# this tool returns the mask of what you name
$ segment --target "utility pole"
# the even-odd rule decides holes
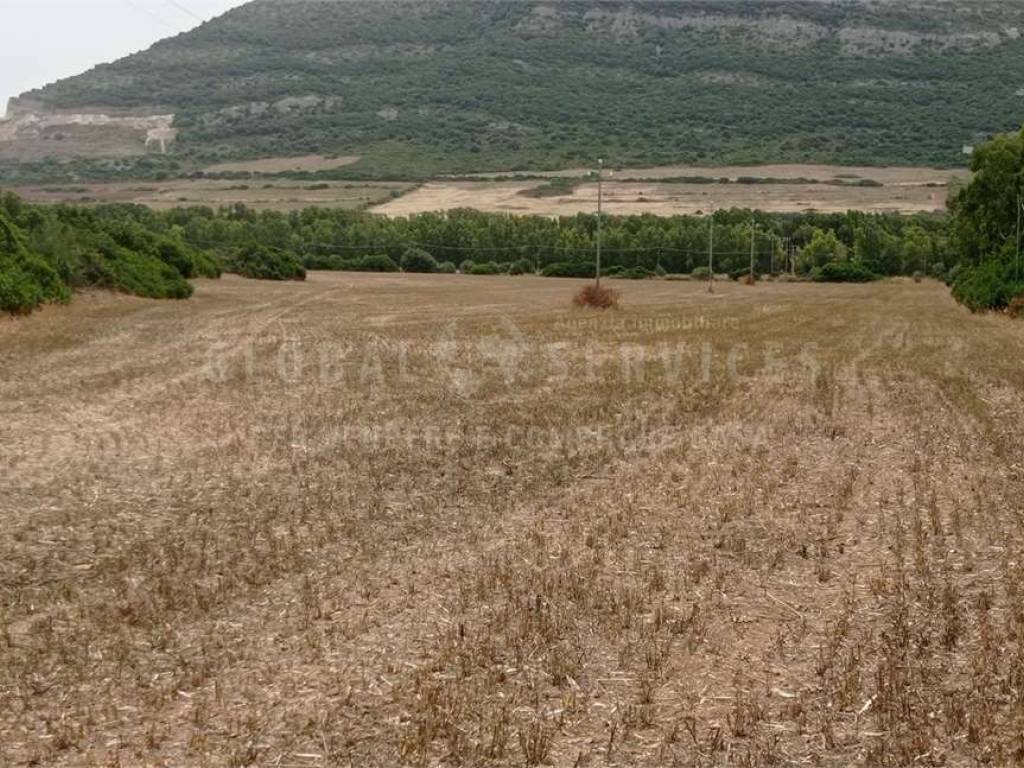
[[[596,286],[600,288],[601,272],[601,252],[603,190],[603,158],[598,158],[598,199],[597,220],[596,241]]]
[[[755,271],[755,221],[752,217],[751,222],[751,236],[750,259],[750,279],[752,285],[755,279],[754,273]]]
[[[714,205],[712,200],[709,216],[709,241],[708,264],[709,269],[708,288],[708,293],[713,293],[714,275],[713,253],[714,233]]]
[[[1016,279],[1019,281],[1021,277],[1021,253],[1022,249],[1021,228],[1021,216],[1024,209],[1024,202],[1021,197],[1020,193],[1018,193],[1017,200],[1017,217],[1016,232],[1017,236],[1016,271]]]

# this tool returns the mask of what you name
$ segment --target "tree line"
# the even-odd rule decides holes
[[[158,212],[142,206],[121,204],[91,207],[30,205],[10,193],[0,196],[0,311],[28,312],[43,302],[68,300],[74,288],[96,285],[152,298],[184,298],[192,294],[191,277],[217,277],[224,270],[259,279],[304,279],[306,269],[527,274],[582,277],[594,274],[598,243],[598,218],[594,213],[554,218],[487,213],[467,209],[389,218],[363,212],[313,208],[292,212],[255,211],[242,205],[219,208],[194,207]],[[974,311],[1024,305],[1024,264],[1021,257],[1024,190],[1024,131],[998,136],[978,148],[973,159],[974,179],[952,197],[950,214],[875,214],[859,212],[782,214],[736,209],[715,211],[711,216],[602,216],[600,244],[605,274],[640,278],[673,274],[707,274],[710,252],[715,272],[738,276],[751,270],[760,275],[788,272],[818,280],[864,280],[897,275],[932,276],[951,284],[954,297]]]
[[[357,212],[315,208],[290,213],[258,212],[238,205],[216,211],[206,208],[180,209],[160,214],[136,211],[147,220],[173,227],[188,244],[225,253],[254,241],[297,255],[309,269],[348,269],[367,256],[385,256],[397,265],[411,247],[425,252],[439,263],[507,266],[525,261],[538,273],[554,265],[594,265],[597,252],[597,215],[589,214],[552,218],[486,213],[467,209],[389,218]],[[752,246],[756,273],[790,271],[807,275],[833,261],[857,261],[879,276],[926,273],[945,278],[958,263],[950,247],[945,216],[849,213],[835,214],[774,214],[735,209],[714,212],[712,224],[708,216],[603,216],[601,232],[602,262],[607,269],[686,274],[706,265],[712,237],[715,272],[729,273],[749,268]]]

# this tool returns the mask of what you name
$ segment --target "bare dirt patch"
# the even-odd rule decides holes
[[[899,280],[864,286],[722,283],[710,297],[699,284],[651,281],[622,286],[622,308],[600,313],[570,307],[581,281],[532,278],[312,273],[307,284],[201,280],[189,302],[156,302],[95,292],[31,318],[0,321],[0,763],[7,765],[771,765],[1006,765],[1018,755],[1024,544],[1019,436],[1024,428],[1024,326],[1002,318],[970,316],[937,283]]]

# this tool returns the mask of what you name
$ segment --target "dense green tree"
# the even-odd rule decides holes
[[[1018,133],[1001,134],[976,148],[972,160],[973,179],[952,199],[950,207],[953,214],[952,234],[956,246],[970,263],[978,264],[1001,252],[1009,240],[1016,238],[1019,201],[1024,197],[1024,130]]]
[[[845,260],[847,255],[847,249],[839,240],[833,230],[825,231],[816,229],[810,241],[801,251],[798,261],[798,267],[801,271],[808,272],[815,268],[822,268],[831,261],[838,261]]]

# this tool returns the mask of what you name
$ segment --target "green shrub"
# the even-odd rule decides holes
[[[643,267],[636,266],[630,268],[621,270],[614,274],[607,275],[607,276],[616,278],[637,280],[650,278],[654,276],[653,272]]]
[[[201,277],[214,278],[219,278],[221,274],[221,269],[219,264],[213,256],[183,243],[169,239],[162,239],[155,243],[155,255],[162,261],[173,267],[185,278]]]
[[[943,282],[950,287],[955,283],[963,268],[961,264],[956,264],[946,271],[946,272],[942,277]]]
[[[474,261],[469,259],[465,259],[459,266],[459,271],[463,274],[470,274],[475,265]]]
[[[390,257],[384,254],[372,254],[364,256],[354,261],[354,271],[377,272],[396,272],[400,271],[399,265]]]
[[[258,244],[251,244],[242,248],[236,253],[229,266],[230,270],[242,276],[254,279],[277,280],[305,280],[306,270],[295,256],[279,248]]]
[[[557,262],[545,266],[541,271],[541,276],[550,277],[582,278],[593,277],[595,273],[595,269],[594,265],[588,262]]]
[[[952,294],[955,300],[974,312],[1005,309],[1013,299],[1024,294],[1024,283],[1013,280],[1012,267],[1008,264],[997,261],[990,261],[979,266],[962,268],[952,286]]]
[[[516,261],[509,265],[508,270],[508,274],[513,275],[518,275],[535,274],[535,269],[534,264],[529,260],[524,258]]]
[[[437,272],[443,274],[453,274],[457,272],[457,267],[453,262],[449,261],[445,261],[439,263],[437,267]]]
[[[99,243],[95,249],[82,254],[76,280],[80,284],[102,287],[148,298],[165,299],[184,299],[192,295],[193,288],[177,269],[149,254],[137,252],[121,246],[110,239]]]
[[[691,272],[691,278],[698,280],[706,280],[710,278],[711,274],[710,268],[706,266],[697,266]]]
[[[417,273],[433,273],[437,271],[438,266],[437,262],[431,254],[419,248],[409,248],[403,254],[401,258],[401,268],[404,272]]]
[[[28,313],[46,301],[67,301],[70,297],[69,289],[52,266],[43,259],[29,251],[25,244],[23,232],[0,210],[0,311],[15,313]]]
[[[493,275],[504,274],[505,270],[503,266],[495,262],[489,262],[485,263],[474,263],[469,268],[468,274],[475,275]]]
[[[812,280],[820,282],[869,282],[880,278],[859,261],[849,260],[851,261],[831,261],[819,267],[812,268]]]

